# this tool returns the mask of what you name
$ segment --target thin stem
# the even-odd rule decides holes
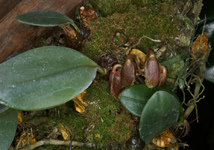
[[[78,33],[80,33],[80,29],[78,27],[74,22],[72,19],[68,18],[70,22],[70,23]]]
[[[180,110],[179,123],[182,124],[184,123],[184,117],[183,113],[184,115],[182,104],[180,106]]]
[[[200,90],[202,85],[203,88],[202,84],[201,78],[198,79],[200,80],[196,80],[195,89],[194,88],[194,93],[193,95],[189,89],[189,91],[193,98],[193,103],[190,104],[186,110],[184,114],[184,118],[186,119],[190,114],[193,110],[195,107],[197,120],[198,123],[198,114],[197,103],[196,105],[198,97],[201,95],[204,90],[205,89],[202,89],[201,93]],[[200,70],[201,71],[200,74],[204,74],[203,73],[203,70]],[[203,66],[202,66],[199,68],[201,69],[201,67],[205,67]]]
[[[143,36],[146,38],[154,42],[162,42],[159,40],[155,40],[147,36]]]
[[[183,100],[182,105],[185,104],[185,93],[183,89],[181,89],[181,90],[183,94]]]
[[[202,58],[202,62],[201,60],[200,64],[199,68],[200,72],[198,76],[198,78],[195,82],[197,83],[195,83],[194,96],[191,92],[190,90],[190,93],[193,97],[193,101],[194,99],[193,103],[190,104],[186,110],[184,114],[184,115],[185,120],[190,114],[193,111],[194,107],[196,111],[197,123],[198,121],[198,113],[197,104],[196,104],[200,95],[202,94],[205,88],[202,83],[203,82],[206,69],[206,61],[209,55],[209,51],[207,55],[203,60]],[[202,86],[202,91],[201,89]]]
[[[184,114],[184,117],[185,119],[190,115],[194,108],[194,104],[190,104],[192,105],[189,105]]]

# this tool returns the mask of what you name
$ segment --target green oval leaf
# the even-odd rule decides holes
[[[179,99],[175,93],[165,88],[161,87],[148,88],[145,84],[138,84],[140,85],[135,85],[130,87],[126,89],[121,93],[120,98],[121,103],[125,106],[127,110],[129,110],[132,114],[140,117],[143,109],[146,103],[149,99],[155,92],[160,90],[169,92],[170,93],[179,101]]]
[[[34,49],[20,54],[0,64],[0,103],[13,108],[21,110],[35,110],[44,109],[59,105],[64,103],[70,100],[78,95],[86,89],[87,89],[94,79],[96,75],[97,68],[97,64],[93,61],[79,52],[69,48],[63,47],[51,46],[47,46]]]
[[[9,146],[10,147],[15,135],[17,126],[17,110],[12,109],[8,109],[2,113],[0,113],[0,142],[1,140],[0,145],[1,150],[8,150]]]
[[[71,19],[62,13],[54,10],[39,10],[37,11],[33,11],[29,12],[19,15],[16,19],[21,22],[24,23],[32,25],[41,26],[56,26],[65,24],[69,24]]]
[[[40,26],[49,26],[49,27],[53,26],[57,26],[67,24],[71,24],[79,34],[80,32],[80,30],[79,29],[74,22],[74,21],[64,14],[60,12],[53,10],[37,10],[39,11],[34,11],[28,12],[20,15],[15,19],[18,20],[20,22],[31,25]]]
[[[156,91],[148,101],[145,106],[142,112],[140,121],[140,125],[139,130],[141,139],[147,143],[151,142],[153,138],[163,132],[169,128],[175,123],[178,121],[179,115],[179,110],[180,106],[176,98],[171,94],[165,91]]]

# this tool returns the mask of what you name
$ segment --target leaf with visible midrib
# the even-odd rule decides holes
[[[31,25],[40,26],[49,26],[49,27],[53,26],[57,26],[67,24],[71,24],[79,34],[80,31],[79,28],[78,28],[74,22],[74,21],[64,14],[60,12],[53,10],[37,10],[39,11],[34,11],[28,12],[20,15],[15,19],[18,20],[20,22]]]
[[[0,142],[1,140],[0,145],[0,149],[3,150],[8,150],[9,146],[10,147],[15,135],[17,126],[17,110],[15,110],[10,108],[5,111],[1,113],[0,114]]]
[[[139,130],[141,139],[147,143],[151,142],[154,137],[155,137],[169,128],[178,121],[179,114],[179,110],[180,106],[176,98],[171,94],[165,91],[156,91],[148,101],[143,109],[141,116]]]
[[[16,19],[21,22],[24,23],[32,25],[41,26],[56,26],[65,24],[69,24],[71,19],[62,13],[54,10],[40,10],[38,11],[33,11],[29,12],[19,15]]]
[[[34,49],[20,54],[0,64],[0,103],[13,108],[21,110],[35,110],[44,109],[59,105],[64,103],[70,100],[78,95],[86,89],[87,89],[94,79],[96,75],[97,68],[97,64],[93,61],[79,52],[69,48],[56,46],[47,46]]]

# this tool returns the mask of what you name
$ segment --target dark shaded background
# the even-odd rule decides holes
[[[214,83],[205,80],[203,84],[204,84],[205,88],[203,95],[205,95],[205,99],[201,100],[198,104],[199,123],[198,124],[195,120],[194,122],[190,124],[191,129],[188,135],[184,138],[181,140],[188,143],[189,147],[185,148],[185,150],[214,150]],[[214,0],[203,0],[203,5],[202,10],[200,15],[200,19],[201,19],[196,26],[196,35],[201,34],[205,20],[205,14],[207,19],[206,21],[206,25],[205,32],[208,32],[210,38],[209,39],[209,43],[213,48],[214,46]],[[190,121],[190,122],[196,118],[194,110],[191,115],[188,117],[188,121]],[[214,58],[209,57],[209,62],[214,61]],[[211,51],[212,54],[214,54],[214,51]]]

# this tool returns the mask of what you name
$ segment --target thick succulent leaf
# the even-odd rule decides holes
[[[4,105],[1,105],[0,103],[0,114],[7,110],[9,107],[8,107]]]
[[[96,75],[97,68],[97,64],[93,61],[79,52],[69,48],[63,47],[51,46],[47,46],[34,49],[20,54],[0,64],[0,103],[13,108],[21,110],[35,110],[44,109],[59,105],[64,103],[70,100],[78,95],[86,89],[91,84],[94,79]]]
[[[135,85],[128,88],[123,91],[120,96],[120,100],[121,102],[126,108],[128,110],[133,114],[140,117],[143,109],[145,105],[149,99],[156,91],[160,91],[160,90],[169,92],[170,93],[178,100],[179,103],[179,99],[175,93],[165,88],[161,87],[148,88],[145,84],[141,84],[139,85]]]
[[[148,101],[143,109],[141,116],[139,130],[141,139],[147,143],[151,142],[154,137],[155,137],[169,128],[175,123],[178,121],[179,115],[179,110],[180,106],[176,98],[171,94],[165,91],[156,91]]]
[[[0,145],[0,149],[3,150],[8,150],[8,149],[10,146],[14,138],[17,126],[17,110],[15,110],[10,108],[8,109],[2,113],[0,113],[0,142],[1,140]]]
[[[24,23],[32,25],[41,26],[56,26],[65,24],[69,24],[71,19],[62,13],[54,10],[37,10],[39,11],[34,11],[28,12],[18,16],[16,19],[21,22]]]

